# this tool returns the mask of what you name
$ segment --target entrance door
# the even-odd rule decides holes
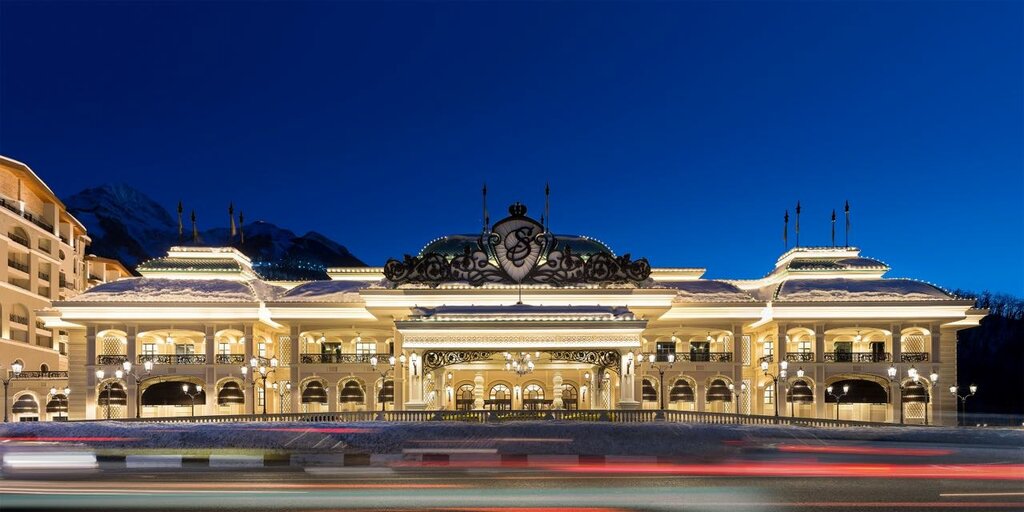
[[[852,342],[848,341],[839,341],[835,343],[835,360],[838,362],[852,362]]]

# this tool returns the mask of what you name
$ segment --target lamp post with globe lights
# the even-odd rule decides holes
[[[256,401],[257,397],[255,391],[257,379],[261,382],[261,389],[266,390],[266,382],[269,376],[274,373],[279,364],[278,358],[272,357],[269,361],[269,367],[263,362],[262,358],[254,357],[250,359],[248,368],[244,365],[240,367],[243,383],[247,380],[250,382],[253,399],[252,414],[256,415]],[[262,414],[266,416],[266,400],[264,397],[262,408]]]
[[[842,393],[834,393],[834,386],[828,386],[825,391],[831,396],[836,399],[836,420],[839,421],[839,415],[841,399],[847,395],[850,388],[849,384],[844,384],[842,388]]]
[[[961,423],[961,409],[963,409],[963,416],[966,417],[966,403],[967,399],[975,395],[978,389],[978,386],[972,383],[969,387],[969,394],[961,395],[957,393],[959,389],[956,385],[950,386],[949,390],[957,399],[957,422],[959,426]]]
[[[378,370],[378,364],[380,361],[376,355],[371,356],[370,363],[372,370],[379,373],[381,378],[381,390],[388,375],[394,373],[397,361],[398,367],[404,369],[407,358],[403,353],[397,358],[393,355],[388,356],[388,367],[382,371]],[[386,402],[381,399],[381,410],[382,412],[386,410]]]
[[[289,381],[285,381],[281,382],[274,382],[272,385],[272,389],[278,394],[279,400],[279,412],[283,413],[285,412],[283,408],[284,404],[283,400],[286,394],[290,393],[292,386]]]
[[[739,400],[741,395],[747,393],[747,387],[745,382],[740,384],[739,391],[737,391],[736,386],[732,383],[728,384],[728,389],[732,394],[736,405],[735,409],[737,414],[739,413]]]
[[[59,400],[58,407],[63,406],[63,411],[67,412],[68,408],[68,397],[71,391],[70,387],[64,387],[63,390],[63,400],[62,398],[63,405]],[[58,400],[58,396],[60,395],[60,392],[55,386],[50,388],[50,395],[52,400]],[[61,418],[61,413],[62,409],[58,408],[58,418]]]
[[[0,377],[0,382],[2,382],[4,389],[4,422],[9,422],[8,409],[8,388],[11,381],[19,376],[23,369],[23,365],[17,361],[11,364],[10,376]]]
[[[191,402],[191,416],[194,417],[194,403],[196,398],[202,394],[202,386],[198,384],[194,385],[194,392],[189,392],[189,384],[185,383],[187,384],[182,384],[182,389],[185,395],[189,397]]]
[[[111,419],[111,412],[110,405],[111,393],[114,382],[107,381],[103,384],[102,391],[106,394],[105,411],[106,419]],[[103,381],[106,374],[103,369],[99,369],[94,373],[98,381]],[[120,380],[124,377],[124,373],[122,369],[117,369],[114,373],[115,379]]]
[[[779,417],[779,410],[778,406],[780,390],[779,385],[780,382],[784,382],[787,377],[788,361],[779,361],[779,370],[778,374],[772,374],[768,372],[769,365],[768,361],[761,361],[761,369],[764,375],[772,380],[775,393],[774,402],[775,416]]]
[[[646,355],[647,366],[659,373],[659,410],[665,410],[664,385],[664,374],[674,366],[675,357],[675,353],[669,353],[666,357],[667,365],[657,364],[657,355],[653,353]],[[639,357],[639,361],[641,365],[644,363],[645,357],[641,354]]]
[[[122,370],[124,375],[132,377],[135,389],[135,398],[136,418],[141,418],[141,394],[140,383],[149,378],[152,372],[154,365],[150,359],[143,362],[144,373],[140,374],[133,370],[133,364],[129,361],[122,362]]]

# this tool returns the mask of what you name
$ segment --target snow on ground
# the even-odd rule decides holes
[[[915,443],[999,446],[1019,450],[1024,444],[1024,431],[1017,429],[987,429],[870,427],[821,429],[804,427],[715,425],[664,422],[636,423],[534,421],[480,424],[451,422],[395,423],[371,422],[335,423],[267,423],[174,424],[118,422],[13,423],[0,426],[0,437],[73,438],[95,438],[82,441],[98,448],[121,449],[191,449],[224,448],[229,449],[342,451],[379,454],[400,453],[403,448],[427,446],[457,448],[498,448],[499,453],[609,455],[648,455],[724,457],[736,452],[735,441],[757,444],[780,442],[815,445],[830,441]],[[118,438],[112,441],[103,441],[96,438]]]

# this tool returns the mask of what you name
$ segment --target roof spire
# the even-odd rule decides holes
[[[194,244],[198,244],[198,232],[196,222],[196,215],[194,210],[191,211],[192,233],[192,240]]]
[[[844,209],[845,211],[845,247],[848,248],[849,246],[849,233],[851,225],[850,220],[850,207],[849,202],[850,201],[846,200]]]
[[[244,244],[244,214],[240,209],[239,213],[238,220],[240,239],[240,244]]]
[[[550,196],[550,189],[549,182],[546,182],[545,191],[545,211],[543,216],[542,214],[542,219],[547,218],[546,222],[542,220],[542,224],[544,227],[545,232],[549,232],[550,216],[549,200]]]
[[[234,217],[234,213],[233,202],[230,202],[228,210],[230,222],[230,234],[229,245],[236,235],[236,226]]]
[[[795,231],[796,239],[796,243],[795,247],[799,247],[800,220],[801,208],[800,201],[798,200],[796,207]]]
[[[836,246],[835,241],[835,229],[836,217],[836,213],[835,209],[833,209],[831,217],[831,231],[832,245],[833,249]]]
[[[180,199],[177,206],[178,224],[178,242],[180,245],[183,241],[183,223],[182,219],[183,207],[181,200]]]
[[[483,226],[482,228],[483,232],[487,232],[489,225],[489,216],[487,210],[487,187],[485,181],[482,188],[482,200],[483,222]]]
[[[784,250],[788,250],[788,226],[789,218],[788,209],[786,209],[784,217],[784,230],[783,234],[784,246]]]

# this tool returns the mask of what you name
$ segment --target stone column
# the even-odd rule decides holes
[[[143,365],[139,363],[137,356],[137,326],[128,326],[126,329],[126,353],[127,361],[131,362],[133,366],[133,371],[142,378],[145,379],[145,371]],[[134,418],[140,405],[139,403],[141,390],[135,380],[130,377],[126,379],[126,391],[129,397],[128,401],[127,414],[128,418]]]
[[[481,410],[484,406],[484,378],[482,372],[477,372],[474,377],[474,409]]]
[[[815,362],[813,376],[815,381],[814,392],[814,401],[815,417],[820,418],[827,418],[825,398],[826,379],[824,362],[825,344],[825,325],[815,325],[815,345],[814,352]]]
[[[562,398],[562,392],[563,380],[560,372],[556,372],[553,378],[553,387],[552,391],[554,395],[552,405],[552,409],[562,409],[564,406]]]
[[[786,360],[787,348],[787,332],[788,326],[779,322],[777,325],[777,337],[776,335],[777,342],[775,362],[777,364]]]
[[[95,326],[89,325],[86,330],[85,340],[86,376],[86,388],[79,391],[72,389],[72,393],[68,400],[74,401],[78,397],[83,397],[85,400],[85,419],[96,419],[96,411],[98,402],[96,385],[99,384],[95,377],[95,371],[98,369],[97,362],[96,330]],[[76,372],[72,371],[68,375],[72,375]]]
[[[405,375],[408,380],[408,399],[404,403],[406,410],[425,410],[426,404],[423,399],[423,377],[422,360],[416,352],[412,352],[409,356],[407,361],[408,365],[406,370]]]
[[[243,327],[243,340],[244,360],[242,364],[248,367],[250,359],[254,356],[254,351],[253,328],[252,324],[245,324]],[[255,398],[253,395],[253,389],[249,382],[242,383],[243,393],[245,397],[244,409],[243,414],[250,414],[253,410],[253,406],[255,402]],[[252,369],[250,366],[248,378],[252,379],[255,375],[252,375]]]
[[[901,324],[891,325],[891,344],[892,364],[898,364],[902,362],[902,351],[901,332],[903,328]]]
[[[217,413],[217,391],[216,386],[217,382],[216,367],[216,339],[215,335],[216,331],[215,326],[208,324],[204,326],[204,343],[206,362],[204,366],[204,387],[206,398],[204,406],[200,409],[204,415],[213,415]]]
[[[301,392],[298,392],[298,384],[301,380],[301,371],[300,364],[301,358],[299,353],[300,329],[300,325],[293,325],[290,330],[289,342],[290,346],[290,357],[288,363],[288,380],[292,383],[291,398],[290,396],[288,411],[294,413],[299,412],[301,399],[296,399],[296,392],[301,398]],[[284,410],[283,406],[280,410]]]
[[[636,368],[636,362],[631,352],[627,351],[620,354],[620,391],[618,407],[624,409],[639,409],[641,404],[636,399],[635,388],[637,381],[635,374]]]

